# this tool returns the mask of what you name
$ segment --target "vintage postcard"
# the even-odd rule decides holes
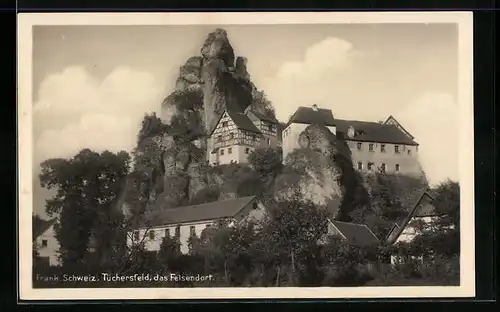
[[[69,13],[19,14],[18,108],[19,158],[19,298],[23,300],[139,299],[386,298],[471,297],[475,295],[473,153],[472,12],[257,13]]]

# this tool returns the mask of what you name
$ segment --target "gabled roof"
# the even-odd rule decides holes
[[[336,126],[335,121],[331,110],[327,109],[318,108],[315,110],[310,107],[304,107],[300,106],[290,118],[287,124],[288,127],[291,123],[314,124],[321,124],[327,126]]]
[[[370,142],[415,145],[419,145],[404,132],[394,125],[363,121],[347,120],[336,119],[336,132],[344,134],[345,139],[356,141]],[[346,135],[348,131],[349,127],[353,127],[355,132],[360,133],[352,138],[348,138]]]
[[[331,220],[330,221],[337,229],[348,242],[361,247],[370,245],[378,243],[379,241],[375,234],[364,224],[358,224],[354,223]]]
[[[33,236],[35,240],[37,238],[44,233],[53,225],[57,222],[57,218],[53,218],[49,220],[43,220],[43,222],[38,227],[34,229],[34,234]]]
[[[397,125],[410,139],[414,139],[414,136],[409,133],[392,115],[390,115],[384,123],[385,124],[389,124],[390,120],[391,121]]]
[[[276,124],[280,122],[275,118],[273,118],[266,116],[265,116],[255,111],[251,110],[248,111],[248,112],[253,114],[258,118],[264,121],[267,121]]]
[[[434,216],[438,215],[432,203],[437,195],[433,191],[429,190],[424,190],[421,194],[416,202],[408,214],[402,222],[398,223],[396,222],[389,232],[386,239],[389,244],[394,243],[401,234],[413,217],[421,217]],[[423,201],[428,200],[427,204]]]
[[[254,200],[256,196],[245,197],[218,201],[196,205],[186,206],[170,209],[167,208],[162,210],[159,216],[157,216],[154,220],[150,220],[150,225],[154,227],[163,225],[176,224],[208,220],[214,220],[233,217],[240,211]],[[161,201],[157,204],[161,206]],[[160,209],[163,207],[156,207]]]
[[[229,116],[233,121],[238,128],[238,129],[256,133],[261,135],[261,132],[254,124],[246,114],[227,110],[224,110],[219,116],[217,121],[214,125],[212,131],[211,129],[210,134],[211,136],[219,123],[224,113],[227,113]]]

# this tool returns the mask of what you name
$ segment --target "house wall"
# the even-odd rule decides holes
[[[295,149],[300,148],[298,140],[300,134],[307,128],[308,124],[304,124],[292,123],[284,130],[282,136],[283,136],[282,140],[283,160],[290,153]]]
[[[366,172],[372,171],[377,172],[378,168],[385,164],[387,173],[398,173],[396,170],[396,164],[399,164],[399,173],[407,175],[417,176],[422,175],[422,168],[419,161],[418,154],[418,147],[414,146],[398,144],[367,142],[363,142],[351,140],[345,140],[350,149],[352,154],[353,165],[356,170]],[[371,171],[368,168],[368,163],[373,163]],[[395,153],[395,146],[399,147],[399,153]],[[369,148],[370,144],[373,144],[373,152]],[[382,145],[385,145],[385,152],[382,152]],[[361,149],[358,149],[358,143],[361,143]],[[359,168],[358,163],[361,163],[361,169]]]
[[[245,131],[238,129],[236,125],[227,113],[224,113],[208,141],[207,146],[207,155],[210,165],[219,164],[217,165],[228,164],[232,162],[243,163],[247,163],[247,155],[245,151],[248,147],[249,153],[256,148],[260,147],[261,143],[263,139],[260,134]],[[216,149],[217,147],[218,149],[217,153],[212,154],[212,150]],[[231,153],[229,153],[229,148],[231,148]]]
[[[57,239],[56,240],[54,225],[53,225],[42,234],[36,238],[36,244],[38,248],[39,257],[44,257],[49,258],[49,262],[50,266],[58,266],[61,264],[58,258],[60,245]],[[42,246],[43,241],[47,242],[46,248]]]
[[[414,217],[410,219],[410,220],[399,236],[395,242],[396,243],[401,242],[405,242],[407,243],[412,241],[419,232],[417,228],[411,224],[415,222],[416,221],[420,221],[425,223],[426,224],[431,224],[434,220],[435,222],[435,217]]]
[[[162,241],[166,234],[166,230],[167,228],[171,238],[175,236],[176,223],[169,225],[159,226],[151,228],[148,232],[146,229],[141,229],[137,230],[139,234],[139,242],[144,238],[145,248],[149,251],[159,251],[161,246]],[[186,254],[189,252],[189,239],[191,235],[191,227],[194,226],[196,236],[200,237],[203,230],[208,226],[215,224],[219,220],[215,219],[213,220],[196,221],[179,224],[180,228],[180,233],[179,237],[180,243],[180,249],[181,253]],[[265,208],[261,202],[253,200],[241,210],[238,214],[234,216],[235,220],[240,222],[246,220],[261,220],[265,215]],[[127,245],[131,247],[134,237],[134,233],[130,232],[127,236]],[[154,231],[154,236],[152,240],[150,237],[149,232]],[[254,203],[258,206],[254,207],[253,203]],[[235,224],[231,222],[230,226]]]
[[[139,242],[144,238],[143,242],[144,240],[145,248],[149,251],[159,251],[163,239],[166,235],[166,230],[168,229],[170,237],[174,237],[177,224],[172,224],[170,225],[160,226],[151,228],[148,232],[146,229],[137,230],[139,233]],[[190,230],[191,226],[194,226],[196,235],[199,236],[206,227],[212,225],[217,220],[204,220],[206,221],[201,221],[184,223],[180,224],[180,233],[179,237],[180,241],[180,248],[181,252],[185,254],[189,252],[189,247],[188,242],[190,235]],[[133,242],[132,239],[135,239],[133,231],[127,236],[127,242],[128,246],[131,246]],[[154,237],[152,240],[149,236],[150,231],[154,231]]]

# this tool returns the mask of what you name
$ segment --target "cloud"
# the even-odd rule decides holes
[[[285,62],[280,66],[272,77],[267,77],[259,79],[258,86],[267,92],[266,93],[275,106],[279,119],[286,120],[296,109],[299,105],[310,105],[314,103],[327,103],[331,102],[331,95],[332,85],[353,62],[354,58],[361,55],[360,51],[355,50],[352,44],[345,40],[339,38],[329,37],[309,47],[304,54],[302,60]]]
[[[424,170],[431,184],[438,183],[448,178],[459,182],[458,172],[459,140],[459,108],[452,95],[444,93],[427,93],[420,96],[399,111],[394,114],[395,118],[411,133],[415,136],[415,140],[420,144],[419,149],[419,157]]]
[[[84,67],[69,67],[61,72],[49,76],[41,83],[38,95],[38,99],[34,106],[35,150],[37,162],[53,157],[70,157],[83,148],[89,148],[97,151],[110,150],[115,152],[121,150],[131,150],[134,146],[138,129],[145,113],[159,110],[164,86],[153,75],[126,67],[118,67],[102,80],[98,79],[89,73]]]

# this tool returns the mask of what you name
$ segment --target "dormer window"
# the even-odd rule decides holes
[[[314,105],[313,103],[312,108],[314,111],[318,111],[318,107],[315,103]]]
[[[227,127],[228,125],[228,121],[224,121],[222,124],[222,127]]]
[[[355,136],[355,129],[351,126],[348,128],[347,135],[350,139],[351,138]]]

